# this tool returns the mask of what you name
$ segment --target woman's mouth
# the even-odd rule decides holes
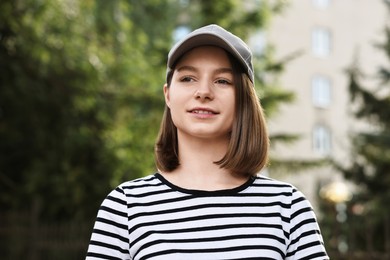
[[[216,114],[214,112],[206,110],[192,110],[191,113],[200,114]]]

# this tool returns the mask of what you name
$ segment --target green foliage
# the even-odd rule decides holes
[[[116,161],[106,149],[100,133],[105,132],[105,124],[111,109],[102,92],[98,88],[100,83],[98,71],[91,61],[94,52],[88,48],[88,28],[80,28],[78,24],[84,24],[84,18],[77,14],[80,10],[64,9],[63,3],[55,1],[42,2],[30,1],[1,1],[0,10],[8,10],[1,13],[0,63],[2,74],[0,82],[0,98],[1,110],[0,135],[2,139],[0,146],[1,202],[6,208],[40,207],[46,214],[60,218],[78,214],[77,208],[85,207],[86,211],[92,211],[92,207],[96,207],[96,201],[90,200],[108,189],[94,185],[86,173],[90,173],[92,178],[108,179],[106,173]]]
[[[356,184],[356,192],[353,199],[349,204],[350,212],[350,219],[349,223],[351,230],[355,230],[358,235],[353,239],[353,246],[362,250],[368,250],[385,251],[390,244],[386,245],[386,240],[388,244],[388,235],[390,231],[390,223],[389,221],[390,211],[387,205],[390,198],[390,90],[390,68],[381,66],[378,70],[376,76],[378,84],[377,88],[364,86],[365,77],[358,67],[359,66],[353,65],[348,72],[350,97],[354,108],[353,112],[357,120],[364,120],[367,124],[366,128],[353,133],[351,138],[352,144],[351,157],[351,161],[349,165],[336,165],[348,180],[350,180]],[[386,58],[390,60],[390,28],[386,27],[385,32],[386,41],[378,46],[384,54]],[[363,222],[365,222],[366,229],[360,228]],[[362,209],[356,212],[355,208]]]
[[[372,125],[371,129],[357,133],[353,136],[353,162],[351,167],[347,169],[343,169],[345,175],[365,187],[364,191],[369,197],[376,195],[381,195],[377,198],[384,196],[388,197],[390,194],[387,188],[390,183],[390,179],[386,177],[390,172],[390,93],[388,89],[390,81],[383,82],[380,87],[386,90],[379,95],[375,91],[371,91],[360,84],[360,73],[355,67],[350,73],[350,84],[351,100],[358,104],[355,114],[358,119],[364,119]],[[379,75],[383,72],[379,71]]]
[[[379,95],[369,90],[360,84],[360,74],[355,67],[350,73],[350,86],[351,100],[358,104],[355,113],[357,119],[364,119],[371,124],[370,130],[362,131],[354,135],[352,139],[353,147],[352,156],[353,160],[351,166],[347,168],[340,166],[346,177],[354,181],[361,187],[360,191],[360,195],[364,195],[368,203],[378,204],[377,210],[387,212],[387,209],[379,206],[390,199],[390,192],[388,188],[390,184],[390,111],[390,93],[388,89]],[[381,83],[381,88],[388,88],[390,81]]]
[[[153,150],[164,103],[162,89],[165,79],[166,55],[172,43],[172,32],[179,24],[193,28],[209,23],[217,23],[246,39],[256,30],[266,27],[273,11],[281,6],[283,1],[254,1],[249,5],[237,0],[224,1],[134,0],[123,1],[117,0],[78,1],[40,0],[5,0],[0,2],[0,138],[0,201],[3,210],[32,210],[46,220],[93,219],[99,204],[111,189],[123,181],[136,178],[155,171]],[[276,111],[278,103],[292,100],[292,94],[284,92],[278,87],[276,77],[283,69],[283,62],[274,62],[270,53],[256,58],[258,64],[257,81],[266,111]],[[266,77],[276,79],[271,82],[262,80]]]
[[[161,76],[164,72],[162,51],[153,53],[142,47],[150,42],[147,35],[132,22],[133,8],[129,2],[119,1],[2,1],[0,5],[0,63],[2,74],[0,81],[0,135],[2,140],[0,144],[0,201],[4,209],[26,210],[33,207],[50,219],[86,218],[92,219],[101,200],[119,182],[141,176],[154,170],[153,153],[153,143],[158,128],[163,102],[160,92],[163,81]],[[162,22],[154,28],[172,28]],[[154,1],[142,1],[146,6]],[[165,51],[171,42],[166,41]],[[160,35],[162,40],[170,35]],[[156,31],[154,38],[159,37]]]

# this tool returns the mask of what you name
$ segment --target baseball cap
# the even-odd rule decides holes
[[[235,35],[229,32],[223,28],[215,24],[211,24],[195,30],[186,36],[174,45],[168,54],[167,69],[167,77],[177,60],[188,51],[196,47],[207,45],[217,46],[224,49],[235,57],[241,64],[244,68],[252,83],[254,83],[254,77],[251,51],[245,42]]]

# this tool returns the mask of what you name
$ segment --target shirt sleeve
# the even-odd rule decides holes
[[[123,260],[131,259],[129,252],[128,218],[126,197],[124,191],[119,186],[107,196],[99,209],[92,233],[86,257],[87,260],[106,259],[117,259]]]
[[[323,240],[317,220],[311,205],[301,192],[294,189],[293,194],[291,208],[292,212],[290,221],[291,221],[290,237],[286,260],[328,260],[329,258],[325,249]]]

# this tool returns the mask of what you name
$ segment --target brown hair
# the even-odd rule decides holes
[[[235,173],[247,175],[253,175],[257,173],[267,164],[268,160],[269,140],[264,113],[254,87],[247,74],[243,72],[243,69],[235,58],[231,54],[227,53],[233,68],[234,76],[236,97],[235,118],[232,129],[230,140],[226,154],[221,160],[214,162],[222,168],[228,169]],[[170,172],[176,169],[180,165],[179,156],[177,134],[177,130],[172,120],[170,110],[165,104],[164,112],[155,148],[155,159],[157,168],[163,171]],[[168,74],[167,81],[168,88],[170,86],[171,80],[174,72],[174,69]]]

